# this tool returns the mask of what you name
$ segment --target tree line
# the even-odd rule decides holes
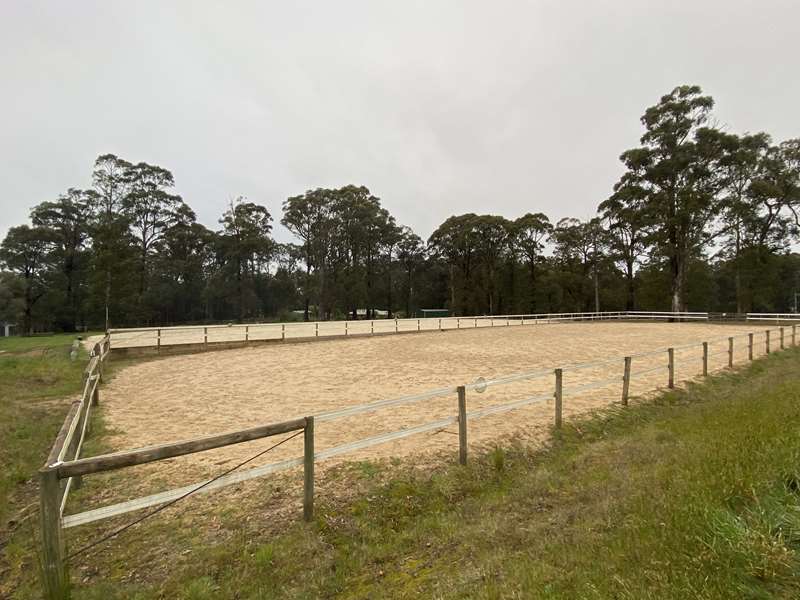
[[[489,314],[633,309],[785,312],[794,309],[800,259],[792,250],[800,231],[800,138],[774,143],[767,133],[734,134],[714,123],[712,99],[695,86],[680,86],[645,111],[640,145],[621,154],[624,173],[590,219],[563,218],[555,222],[533,210],[514,220],[495,215],[462,214],[449,217],[426,240],[398,222],[366,187],[350,185],[337,189],[315,189],[284,200],[279,221],[297,238],[293,243],[279,244],[272,235],[274,217],[265,206],[238,198],[227,203],[214,230],[201,225],[187,202],[176,192],[173,174],[165,168],[106,154],[94,161],[90,189],[69,188],[63,195],[33,207],[29,223],[11,228],[0,246],[0,321],[15,322],[26,332],[94,327],[237,321],[374,317],[378,308],[393,316],[412,316],[421,308],[449,308],[453,314]]]

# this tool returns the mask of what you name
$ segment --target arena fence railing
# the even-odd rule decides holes
[[[81,399],[73,404],[45,464],[39,472],[44,583],[49,597],[58,598],[66,583],[65,529],[156,506],[165,506],[189,496],[208,492],[302,465],[304,472],[303,515],[309,521],[313,515],[315,463],[381,444],[456,424],[458,428],[458,460],[462,465],[467,463],[468,422],[553,400],[553,427],[558,430],[563,422],[565,399],[595,390],[619,387],[618,405],[628,406],[631,396],[631,382],[638,378],[660,372],[664,374],[663,382],[646,391],[652,392],[663,386],[672,390],[676,385],[676,364],[692,361],[702,376],[708,376],[710,358],[726,355],[725,367],[731,369],[738,363],[797,344],[797,324],[793,323],[788,337],[785,327],[758,330],[733,336],[725,336],[598,361],[566,365],[553,369],[539,369],[485,380],[480,378],[469,384],[445,387],[410,395],[351,406],[254,428],[155,446],[85,458],[80,457],[81,446],[89,428],[90,407],[99,402],[98,385],[102,378],[103,364],[111,354],[109,335],[95,346],[85,373],[86,382]],[[81,477],[218,448],[290,432],[304,433],[304,455],[234,472],[238,466],[212,479],[146,496],[73,514],[64,515],[69,490],[80,485]],[[453,414],[444,418],[318,450],[314,446],[314,425],[448,395],[456,400]],[[552,377],[551,391],[518,398],[511,401],[469,411],[466,392],[481,393],[491,387]],[[621,373],[609,378],[564,388],[564,374],[594,368],[612,368],[619,365]],[[747,351],[746,359],[736,357],[736,348]],[[688,355],[700,349],[699,357]]]
[[[321,338],[329,338],[384,335],[405,333],[475,329],[483,327],[503,327],[558,323],[576,321],[623,320],[709,321],[709,312],[628,311],[545,313],[397,319],[354,320],[211,325],[109,329],[113,348],[133,352],[201,351],[234,345],[269,342],[306,341]]]

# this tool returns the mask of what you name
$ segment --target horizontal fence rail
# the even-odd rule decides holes
[[[627,320],[708,321],[710,313],[700,312],[630,311],[546,313],[415,318],[301,322],[237,324],[109,329],[109,334],[114,348],[132,351],[154,350],[158,353],[169,348],[191,351],[201,351],[216,347],[268,342],[310,340],[321,338],[351,337],[439,331],[561,323],[574,321]]]

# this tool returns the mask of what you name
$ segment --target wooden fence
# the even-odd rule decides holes
[[[66,582],[64,543],[64,529],[176,501],[190,494],[204,493],[268,474],[302,465],[304,469],[304,519],[311,519],[313,514],[314,466],[316,462],[391,441],[458,424],[458,461],[464,465],[467,460],[468,421],[554,400],[553,424],[556,429],[562,427],[565,398],[621,383],[620,405],[628,406],[631,382],[636,377],[661,371],[667,388],[675,388],[676,354],[691,349],[702,348],[700,369],[703,376],[709,374],[709,357],[719,354],[727,354],[727,368],[734,368],[737,340],[746,340],[747,359],[753,361],[757,336],[763,336],[764,354],[769,354],[776,343],[779,349],[796,345],[796,324],[792,324],[789,337],[783,327],[720,338],[595,362],[569,365],[554,369],[544,369],[487,380],[480,378],[473,383],[431,390],[418,394],[352,406],[287,421],[229,433],[80,459],[80,446],[88,428],[89,409],[97,400],[97,384],[102,376],[102,364],[109,354],[108,336],[97,348],[86,370],[86,383],[81,400],[73,404],[46,463],[39,473],[45,584],[50,597],[59,599]],[[70,487],[79,484],[81,478],[88,475],[194,453],[300,430],[304,430],[304,456],[287,459],[151,495],[66,516],[64,510]],[[377,435],[317,451],[314,446],[314,425],[452,394],[455,401],[452,416],[416,426]],[[481,393],[490,387],[553,376],[553,391],[469,411],[467,392]],[[563,386],[564,372],[618,364],[622,375],[570,388]],[[654,367],[637,371],[633,368],[641,361],[664,358],[665,362]],[[711,346],[722,346],[722,350],[710,351]],[[777,333],[777,341],[770,333]]]
[[[269,342],[308,341],[323,338],[333,338],[472,329],[487,327],[505,327],[567,322],[571,321],[628,320],[708,321],[710,313],[700,312],[614,311],[612,312],[554,313],[397,319],[241,324],[114,329],[109,330],[113,347],[128,354],[174,352],[199,352],[227,347]]]

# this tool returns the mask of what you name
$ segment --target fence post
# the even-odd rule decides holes
[[[398,321],[396,317],[395,320],[395,331],[397,334],[399,330],[398,327]]]
[[[728,356],[728,367],[733,369],[734,353],[734,338],[729,336],[728,343],[729,341]]]
[[[99,375],[95,375],[96,380],[94,385],[93,390],[91,397],[91,404],[96,407],[99,403]]]
[[[626,407],[628,404],[629,389],[630,383],[630,377],[632,357],[625,357],[624,360],[623,386],[622,389],[622,404]]]
[[[208,340],[208,328],[206,327],[204,327],[204,350],[207,350]]]
[[[765,340],[765,344],[766,354],[770,354],[770,330],[766,330],[765,335],[766,335]]]
[[[161,328],[157,329],[157,353],[160,353],[161,343]]]
[[[457,329],[460,329],[460,318],[457,318]]]
[[[673,389],[674,387],[674,348],[668,348],[668,388]]]
[[[784,342],[784,327],[780,327],[779,330],[779,342],[780,348],[782,351],[785,347]]]
[[[477,323],[478,319],[476,317],[474,320],[474,328],[477,328],[478,327]]]
[[[439,331],[442,331],[442,320],[440,317],[438,320],[438,325]]]
[[[417,331],[421,331],[421,324],[420,319],[417,319]]]
[[[249,342],[249,325],[246,325],[245,328],[245,341],[246,343]]]
[[[753,359],[753,352],[754,334],[749,332],[748,337],[748,360],[752,361]]]
[[[703,367],[702,372],[703,376],[708,376],[708,342],[702,342],[703,351],[703,355],[702,359]]]
[[[562,425],[562,415],[563,393],[563,372],[561,368],[557,368],[555,371],[555,391],[554,395],[555,401],[555,428],[560,429]]]
[[[370,334],[373,335],[374,335],[374,320],[371,321]]]
[[[285,341],[285,324],[282,324],[281,327],[281,340],[284,341]]]
[[[796,326],[794,323],[792,326],[791,345],[794,347],[796,344]]]
[[[319,335],[319,322],[315,322],[315,337],[318,337]]]
[[[42,551],[42,572],[44,595],[48,600],[59,600],[68,598],[68,587],[67,574],[64,557],[64,543],[60,512],[60,483],[55,469],[45,467],[39,470],[40,520]]]
[[[304,486],[303,517],[306,522],[313,520],[314,488],[314,417],[310,416],[305,418],[304,437]]]
[[[465,386],[462,385],[457,387],[458,399],[458,406],[459,450],[459,463],[462,465],[466,465],[467,459],[467,426],[466,403],[466,395]]]
[[[348,334],[348,321],[345,321],[345,336],[349,335]]]

